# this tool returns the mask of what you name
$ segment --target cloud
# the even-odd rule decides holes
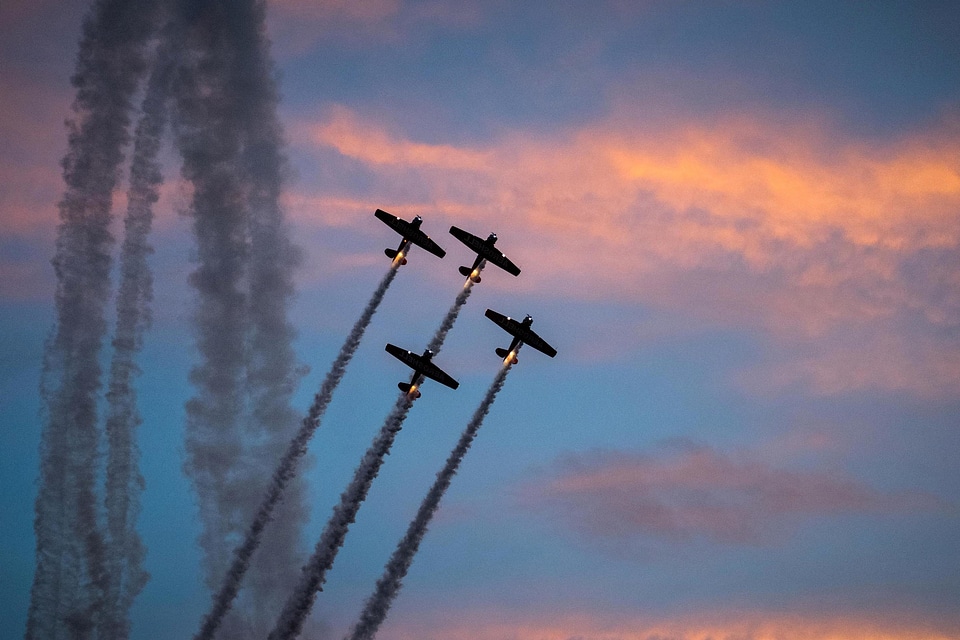
[[[482,22],[484,9],[475,3],[454,5],[438,0],[412,2],[408,0],[371,0],[364,2],[352,2],[348,0],[278,0],[271,3],[268,16],[271,40],[281,46],[281,55],[302,53],[325,41],[332,41],[354,48],[368,48],[372,46],[395,46],[402,42],[408,42],[424,25],[439,25],[457,30],[473,27]]]
[[[440,614],[396,617],[385,625],[383,635],[397,640],[442,638],[446,640],[948,640],[960,634],[960,624],[955,620],[939,620],[896,612],[835,614],[810,614],[790,612],[764,612],[743,610],[664,617],[629,615],[605,612],[578,613],[567,610],[544,613],[526,611],[522,613],[490,609],[447,612]]]
[[[677,543],[699,540],[731,545],[762,545],[776,543],[793,532],[805,518],[854,514],[897,514],[937,508],[940,504],[934,496],[918,492],[882,493],[836,470],[799,471],[776,468],[750,454],[726,455],[712,449],[686,445],[664,456],[656,457],[638,453],[604,452],[569,456],[558,463],[552,472],[522,488],[520,503],[558,518],[586,538],[617,542],[651,538]]]
[[[816,389],[867,388],[920,390],[911,380],[941,379],[937,392],[960,393],[960,368],[926,360],[926,354],[942,351],[960,363],[960,273],[954,262],[960,239],[960,127],[945,123],[940,129],[883,142],[844,138],[823,124],[794,122],[764,114],[746,114],[710,124],[679,121],[653,125],[621,116],[550,136],[515,132],[476,146],[420,142],[341,107],[332,107],[321,121],[296,124],[297,138],[363,179],[322,186],[329,201],[370,203],[428,215],[485,232],[493,223],[502,237],[523,237],[514,252],[524,271],[525,285],[548,294],[587,300],[627,300],[729,326],[760,329],[781,344],[803,345],[807,362],[779,375],[784,380],[813,380]],[[850,335],[867,335],[877,357],[856,360],[854,382],[845,385],[829,384],[828,377],[844,378],[843,367],[832,374],[812,374],[846,362],[833,354]],[[873,367],[877,359],[897,360],[908,353],[916,335],[925,344],[907,364],[908,375],[891,375],[891,367]],[[313,223],[342,222],[356,215],[347,204],[332,205],[313,214]]]
[[[66,149],[66,131],[63,123],[69,112],[69,94],[56,91],[13,70],[0,81],[0,91],[6,96],[0,108],[0,185],[0,235],[21,234],[46,229],[52,232],[57,220],[56,203],[62,192],[60,161]]]

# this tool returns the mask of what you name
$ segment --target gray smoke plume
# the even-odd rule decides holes
[[[503,386],[511,366],[504,363],[478,407],[430,489],[387,564],[381,577],[376,584],[375,591],[367,601],[358,621],[348,636],[348,640],[372,640],[387,614],[402,585],[402,581],[406,575],[418,550],[429,524],[438,508],[442,499],[497,395]]]
[[[148,242],[153,216],[153,206],[158,200],[162,177],[157,158],[165,125],[165,104],[172,64],[168,46],[162,46],[154,64],[141,110],[142,115],[136,129],[130,172],[124,242],[121,251],[120,281],[117,298],[117,322],[112,345],[114,349],[106,397],[108,404],[106,424],[107,454],[105,489],[108,552],[107,559],[109,583],[104,614],[99,624],[98,637],[125,640],[130,634],[129,609],[149,578],[143,567],[145,549],[135,529],[144,482],[139,470],[139,453],[135,439],[136,430],[142,421],[138,409],[134,381],[139,372],[134,358],[142,347],[143,335],[150,323],[150,303],[152,299],[152,277],[146,258],[153,251]]]
[[[112,238],[109,230],[112,194],[128,140],[132,97],[146,69],[145,47],[156,27],[156,3],[149,1],[134,4],[118,0],[98,0],[84,20],[73,84],[77,90],[62,173],[67,188],[59,205],[60,216],[54,266],[57,282],[55,301],[57,316],[54,332],[47,344],[41,388],[44,410],[39,489],[35,507],[36,567],[25,636],[31,638],[87,637],[99,620],[108,586],[103,537],[98,525],[96,487],[99,435],[96,416],[97,395],[101,385],[101,371],[98,359],[106,326],[104,312],[109,295]]]
[[[187,402],[185,471],[197,492],[202,530],[199,542],[204,552],[204,572],[206,584],[213,589],[225,572],[229,550],[228,537],[239,517],[235,497],[244,491],[242,422],[245,414],[243,381],[247,365],[246,340],[249,319],[245,277],[249,259],[248,214],[244,201],[239,159],[242,149],[240,118],[227,87],[233,67],[233,47],[220,24],[229,19],[226,10],[213,4],[182,2],[180,19],[183,25],[182,61],[170,89],[174,108],[171,119],[182,158],[182,175],[194,187],[190,209],[196,241],[197,268],[189,278],[199,297],[194,317],[197,347],[201,360],[189,374],[197,394]]]
[[[250,324],[249,359],[246,382],[251,405],[246,438],[254,443],[245,451],[249,495],[237,536],[242,541],[245,525],[252,520],[271,482],[271,473],[298,430],[298,416],[289,403],[301,376],[292,345],[296,334],[286,315],[294,293],[293,273],[299,262],[299,251],[291,244],[280,201],[286,166],[282,128],[277,113],[279,99],[265,31],[265,2],[248,0],[230,8],[237,68],[240,72],[230,81],[231,97],[241,114],[245,139],[240,160],[250,218],[249,295]],[[273,514],[272,535],[263,542],[265,552],[253,562],[245,610],[249,614],[252,637],[264,638],[281,607],[283,595],[293,587],[297,570],[306,557],[301,550],[301,530],[307,519],[306,486],[301,477],[289,475],[282,500]]]
[[[253,0],[228,2],[180,0],[180,19],[184,27],[185,61],[173,85],[177,142],[184,159],[183,174],[194,186],[192,213],[197,244],[197,270],[190,276],[199,298],[195,321],[200,362],[190,373],[197,394],[187,403],[187,460],[184,466],[197,492],[203,529],[201,536],[206,584],[215,591],[231,570],[231,550],[244,542],[245,526],[253,519],[270,482],[270,472],[295,433],[298,423],[289,403],[300,376],[291,345],[295,333],[287,318],[298,254],[290,241],[279,200],[285,172],[282,131],[276,112],[278,97],[264,29],[264,2]],[[298,542],[306,513],[303,482],[291,475],[287,480],[283,504],[273,513],[275,536],[267,541],[269,561],[254,562],[248,603],[224,621],[226,634],[234,638],[264,635],[281,604],[276,598],[291,586],[295,567],[302,563]]]
[[[391,267],[382,280],[340,350],[312,403],[295,437],[290,443],[279,464],[273,473],[270,484],[241,545],[235,549],[231,566],[219,591],[215,594],[210,612],[205,616],[200,630],[195,638],[199,640],[209,640],[215,636],[225,615],[230,609],[253,555],[260,543],[264,529],[271,520],[274,509],[281,499],[289,482],[296,474],[299,461],[306,453],[308,443],[317,429],[335,390],[345,373],[346,368],[356,351],[364,333],[395,276],[399,267],[399,262]]]
[[[302,569],[297,586],[287,601],[274,629],[269,636],[269,640],[291,640],[299,635],[325,580],[326,572],[331,568],[361,505],[412,405],[414,399],[406,393],[402,393],[356,470],[353,479],[341,496],[341,501],[335,508],[323,531],[312,556]],[[469,278],[428,345],[435,354],[439,352],[447,335],[453,326],[472,289],[473,282]]]

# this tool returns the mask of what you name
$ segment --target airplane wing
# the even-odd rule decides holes
[[[444,257],[446,252],[439,245],[423,232],[418,229],[405,237],[415,244],[421,247],[440,258]]]
[[[407,235],[411,229],[410,223],[400,218],[386,212],[378,208],[375,212],[375,216],[386,224],[402,236],[407,237]]]
[[[517,277],[520,273],[520,269],[502,253],[493,247],[486,244],[486,250],[483,255],[485,259],[513,275]]]
[[[508,272],[513,275],[518,276],[521,270],[501,252],[492,245],[486,241],[455,226],[451,226],[450,233],[483,258]]]
[[[426,377],[430,378],[452,389],[458,389],[459,383],[436,365],[431,362],[424,362],[419,369],[420,373]]]
[[[517,337],[521,323],[518,322],[491,309],[487,309],[485,315],[499,326],[512,335]]]
[[[411,352],[388,343],[385,348],[386,351],[414,370],[420,371],[422,374],[422,367],[424,363],[423,357],[419,354]]]
[[[547,343],[538,335],[529,328],[525,328],[520,337],[522,342],[526,345],[538,350],[552,358],[557,354],[557,351]]]
[[[451,226],[450,233],[476,253],[481,254],[482,251],[485,244],[482,239],[455,226]]]

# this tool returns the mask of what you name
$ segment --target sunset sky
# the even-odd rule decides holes
[[[389,555],[494,376],[508,336],[482,315],[486,307],[514,317],[535,316],[534,330],[559,350],[555,360],[525,348],[446,497],[380,635],[383,640],[717,640],[913,640],[960,637],[960,2],[598,0],[593,2],[274,0],[267,9],[290,167],[283,203],[302,257],[293,314],[298,360],[307,368],[293,406],[304,412],[349,329],[390,263],[382,252],[400,239],[372,215],[376,208],[423,221],[423,230],[448,251],[443,261],[415,248],[383,302],[310,448],[311,521],[303,543],[309,549],[409,372],[382,350],[386,341],[421,351],[464,282],[455,268],[474,256],[446,231],[451,225],[500,238],[497,246],[524,270],[518,279],[489,266],[436,361],[461,382],[457,391],[426,383],[315,605],[308,638],[340,639],[353,623]],[[33,505],[37,490],[41,355],[55,319],[53,257],[74,60],[86,1],[0,1],[0,529],[0,638],[22,637],[34,568]],[[146,487],[140,523],[151,580],[132,609],[135,640],[189,638],[210,603],[201,575],[195,494],[183,473],[185,402],[193,392],[187,375],[197,359],[192,325],[194,246],[177,152],[168,142],[164,188],[153,236],[154,318],[140,358],[141,450]]]

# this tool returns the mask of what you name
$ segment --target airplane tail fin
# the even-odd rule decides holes
[[[421,394],[419,390],[415,389],[415,387],[409,383],[401,382],[397,386],[403,393],[410,394],[412,389],[415,398],[419,398]]]
[[[495,351],[498,356],[503,359],[505,363],[510,364],[518,364],[518,359],[515,354],[511,357],[509,362],[507,362],[507,358],[510,357],[511,353],[508,349],[501,348],[497,348]]]
[[[475,283],[479,283],[481,279],[479,275],[473,276],[473,271],[470,267],[464,266],[459,267],[459,271],[462,275],[471,279]]]
[[[395,260],[399,253],[397,250],[389,249],[389,248],[384,250],[385,255],[390,258]],[[407,258],[401,255],[400,262],[401,266],[407,264]]]
[[[507,354],[509,353],[507,349],[503,348],[496,348],[495,353],[501,358],[506,358]]]

